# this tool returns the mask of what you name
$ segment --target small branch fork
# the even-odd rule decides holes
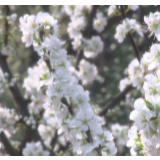
[[[82,30],[83,37],[88,38],[91,36],[91,33],[93,29],[93,20],[96,14],[96,12],[99,6],[98,5],[94,5],[93,7],[92,5],[92,8],[88,17],[88,19],[86,27],[84,30],[83,32]],[[76,60],[75,67],[78,71],[79,70],[78,65],[79,67],[79,64],[82,58],[84,58],[83,51],[79,51],[79,52],[76,57]]]
[[[11,144],[3,131],[1,131],[0,134],[0,142],[2,142],[4,146],[7,153],[11,156],[18,156],[19,155],[17,151],[15,150]]]
[[[140,62],[141,59],[139,53],[137,46],[134,41],[132,34],[129,32],[128,31],[128,36],[130,40],[134,50],[135,56],[138,60]],[[126,17],[125,11],[123,5],[120,6],[120,7],[123,18],[125,19]]]

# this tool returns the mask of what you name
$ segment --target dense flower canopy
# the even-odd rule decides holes
[[[74,6],[63,5],[65,6],[52,6],[59,11],[57,13],[51,12],[47,6],[42,6],[43,10],[39,10],[38,6],[37,12],[21,13],[17,6],[2,6],[2,10],[0,13],[0,139],[0,155],[41,156],[69,155],[94,156],[136,155],[153,156],[160,156],[160,150],[160,47],[159,43],[160,37],[160,11],[148,12],[147,6],[130,5],[124,6],[115,5],[107,6],[78,5]],[[14,66],[14,60],[18,63],[17,67],[18,71],[9,66]],[[18,47],[22,50],[28,52],[17,54]],[[151,44],[143,41],[149,39]],[[24,65],[27,70],[23,73]],[[21,40],[17,42],[15,36]],[[28,62],[27,57],[32,61]],[[135,14],[139,14],[139,19]],[[154,39],[150,39],[153,34]],[[20,70],[20,74],[16,73]],[[119,83],[118,87],[115,85]]]

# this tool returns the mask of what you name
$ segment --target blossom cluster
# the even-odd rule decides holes
[[[127,33],[132,31],[136,31],[142,38],[143,36],[143,34],[140,24],[138,24],[138,23],[135,19],[131,19],[125,18],[122,23],[123,24],[119,24],[116,29],[116,32],[115,37],[119,43],[122,43],[123,42],[125,38]]]
[[[104,119],[99,116],[100,108],[90,102],[90,93],[86,89],[88,84],[91,84],[96,78],[98,81],[98,69],[95,64],[97,64],[96,58],[106,49],[103,41],[107,36],[103,34],[108,27],[106,27],[109,22],[107,16],[107,11],[105,7],[99,6],[96,10],[92,22],[93,23],[89,34],[86,33],[90,19],[90,15],[95,7],[89,6],[67,6],[61,7],[70,18],[70,22],[67,30],[71,41],[65,42],[60,39],[59,27],[58,21],[49,14],[40,12],[36,15],[25,15],[19,19],[20,23],[20,29],[22,32],[22,41],[26,47],[32,47],[38,53],[39,59],[36,65],[28,68],[28,75],[24,80],[22,87],[24,90],[24,101],[28,105],[29,115],[28,117],[17,115],[14,110],[0,106],[0,132],[4,132],[16,154],[21,154],[25,156],[38,156],[61,155],[62,151],[64,155],[85,155],[93,156],[97,155],[110,156],[121,153],[124,154],[125,143],[130,149],[131,155],[140,155],[159,156],[160,154],[160,92],[160,69],[159,65],[160,61],[160,12],[151,13],[143,18],[148,28],[150,36],[154,35],[158,41],[150,47],[148,51],[144,53],[140,60],[133,59],[126,70],[127,77],[120,81],[119,89],[122,93],[129,84],[137,88],[137,92],[142,97],[137,99],[133,98],[134,91],[126,95],[126,102],[120,105],[126,105],[129,111],[132,106],[135,106],[129,117],[133,124],[129,130],[127,126],[118,125],[118,123],[111,126],[111,133],[106,127]],[[0,57],[5,59],[14,54],[13,35],[15,29],[14,25],[17,16],[16,14],[6,15],[0,11],[0,25],[5,28],[0,30]],[[127,34],[136,31],[143,38],[143,32],[141,26],[136,20],[126,18],[117,26],[115,37],[119,43],[123,42]],[[5,73],[0,67],[0,94],[3,94],[6,89],[14,90],[14,86],[16,81],[16,76],[10,80],[10,73]],[[17,134],[22,131],[37,133],[39,137],[35,137],[41,141],[22,141],[21,145]],[[111,5],[108,10],[108,16],[116,15],[118,16],[122,15],[120,6]],[[129,5],[124,7],[126,13],[130,10],[136,11],[140,6],[135,5]],[[73,56],[67,55],[67,48],[70,44],[71,43],[73,50],[72,51],[78,54]],[[6,146],[0,143],[0,149],[5,150]],[[126,144],[126,135],[128,129],[128,139]],[[8,6],[11,12],[13,6]],[[116,48],[112,43],[111,48]],[[78,66],[74,67],[75,65],[78,61]],[[80,60],[78,59],[80,54]],[[26,138],[24,134],[23,138]]]
[[[49,156],[49,152],[48,151],[44,151],[40,142],[29,142],[31,143],[26,143],[26,145],[24,149],[23,150],[23,155],[26,156]]]
[[[130,32],[134,32],[136,31],[142,38],[143,36],[143,32],[140,24],[134,19],[124,18],[121,24],[120,24],[116,27],[116,31],[115,38],[119,43],[122,43],[124,40],[127,34],[132,33]],[[108,9],[108,16],[113,16],[117,15],[117,16],[121,15],[121,16],[123,15],[121,10],[120,7],[121,6],[111,5],[110,5]],[[137,5],[129,5],[126,11],[125,12],[129,11],[127,10],[132,10],[134,11],[138,9],[140,7]]]
[[[12,78],[9,82],[9,76],[7,72],[5,73],[3,73],[1,67],[0,70],[0,94],[1,94],[8,88],[14,86],[15,82],[16,82],[16,78]]]
[[[133,10],[134,11],[135,11],[140,7],[137,5],[128,5],[129,9]]]
[[[85,85],[93,81],[95,78],[97,74],[97,69],[95,65],[91,64],[85,60],[84,59],[80,61],[79,68],[79,72],[77,72],[79,78],[82,82],[83,85]]]
[[[151,52],[146,52],[144,53],[142,58],[140,62],[136,59],[133,59],[130,63],[127,69],[127,73],[128,77],[126,77],[120,81],[120,85],[119,87],[122,92],[126,86],[130,84],[131,84],[143,93],[145,89],[144,88],[143,86],[144,82],[146,79],[145,77],[149,74],[155,72],[156,68],[157,69],[155,65],[156,65],[156,63],[158,68],[157,58],[154,59],[154,57],[158,52],[156,53],[158,45],[156,44],[155,44],[150,47]]]
[[[146,16],[145,15],[144,20],[148,27],[148,31],[152,32],[151,33],[150,36],[154,34],[155,34],[156,37],[159,42],[160,40],[160,14],[158,11],[154,13],[151,12],[148,17]]]
[[[70,38],[74,40],[72,43],[74,49],[77,50],[78,50],[81,45],[82,48],[82,43],[84,43],[83,45],[84,47],[84,52],[87,48],[88,49],[92,52],[96,52],[95,54],[97,53],[95,49],[99,49],[98,53],[100,53],[103,49],[103,45],[98,45],[102,43],[103,43],[100,37],[97,34],[97,40],[93,40],[96,38],[92,37],[91,39],[87,39],[87,44],[86,41],[82,33],[84,31],[87,24],[87,16],[91,10],[92,6],[87,6],[83,5],[83,6],[78,5],[72,8],[75,8],[73,9],[70,8],[70,6],[65,6],[64,8],[67,14],[68,13],[69,8],[70,9],[73,11],[69,11],[73,14],[68,14],[70,16],[71,22],[70,22],[68,27],[68,31]],[[98,32],[102,32],[103,31],[105,26],[107,25],[107,21],[103,14],[104,13],[98,12],[97,11],[96,17],[94,20],[93,24],[93,28]],[[94,48],[91,47],[95,47],[95,44],[98,47]],[[91,44],[95,43],[94,44],[94,45]]]
[[[30,74],[30,78],[26,80],[24,86],[26,86],[34,81],[35,86],[31,85],[32,87],[26,89],[28,95],[31,89],[36,89],[38,93],[40,90],[45,95],[47,95],[43,103],[41,106],[43,105],[44,109],[50,109],[54,114],[54,118],[56,118],[57,122],[55,126],[56,130],[61,130],[68,141],[72,143],[73,152],[82,155],[94,155],[98,154],[107,155],[114,155],[116,152],[116,148],[113,141],[113,137],[111,133],[107,130],[102,128],[103,120],[98,116],[94,114],[91,104],[89,102],[89,92],[84,90],[82,86],[78,84],[78,81],[76,77],[74,77],[69,69],[70,63],[67,59],[67,51],[63,47],[65,42],[61,41],[58,37],[58,26],[57,21],[51,16],[47,13],[40,12],[36,15],[26,15],[20,18],[20,28],[23,34],[22,40],[26,45],[26,47],[33,45],[35,49],[41,57],[38,63],[44,63],[44,67],[40,68],[36,75]],[[34,72],[32,68],[29,72]],[[53,123],[52,119],[50,123]]]
[[[114,123],[111,127],[111,130],[115,139],[115,142],[119,153],[122,153],[123,151],[126,146],[126,137],[128,129],[128,126],[126,125],[121,125],[117,123],[115,125]]]
[[[8,133],[13,133],[13,131],[15,130],[15,126],[14,128],[16,122],[18,121],[19,117],[15,114],[14,110],[11,110],[5,107],[2,107],[0,104],[0,124],[1,128],[0,126],[0,131],[6,131]]]
[[[94,19],[93,26],[93,27],[96,31],[100,33],[101,32],[102,32],[107,24],[107,21],[103,14],[100,12],[96,14],[96,19]]]
[[[160,50],[156,50],[158,45],[159,44],[153,44],[151,47],[149,55],[148,53],[143,54],[149,56],[148,59],[149,61],[147,66],[146,64],[146,68],[149,72],[145,74],[143,78],[144,82],[142,84],[142,94],[144,94],[145,98],[140,98],[135,101],[134,106],[135,110],[131,112],[130,119],[135,122],[134,123],[134,127],[131,129],[136,128],[137,130],[137,137],[139,137],[139,140],[137,145],[140,145],[141,149],[141,150],[140,154],[151,155],[159,155],[159,141],[158,143],[159,135],[159,119],[160,121],[159,114],[159,87],[158,89],[159,83],[159,66],[157,62],[157,55],[159,51]],[[154,55],[154,58],[151,58],[152,55]],[[154,64],[155,65],[157,66],[155,68]]]
[[[140,62],[140,63],[136,59],[131,62],[128,68],[128,81],[127,83],[127,78],[121,81],[121,89],[124,88],[125,84],[131,84],[138,89],[140,89],[141,93],[144,98],[137,98],[134,104],[134,110],[130,113],[130,118],[134,123],[128,133],[129,140],[127,142],[127,146],[132,148],[130,149],[132,155],[149,155],[156,156],[160,155],[160,147],[159,142],[160,134],[159,136],[160,126],[160,108],[159,104],[160,100],[159,96],[160,94],[159,90],[160,82],[159,84],[160,74],[160,70],[159,66],[160,58],[159,59],[160,48],[158,43],[155,44],[154,44],[150,47],[150,51],[144,53],[144,54]],[[150,17],[150,14],[149,17],[145,17],[145,21],[147,20],[148,22],[152,21],[152,23],[157,22],[157,19],[153,20],[151,15]],[[148,24],[148,29],[152,31],[150,27],[150,23],[146,23]]]
[[[73,40],[72,43],[73,49],[77,51],[81,51],[86,58],[94,58],[98,56],[103,50],[104,46],[103,42],[100,36],[99,35],[95,35],[90,38],[86,38],[84,33],[83,35],[83,33],[85,30],[87,26],[88,15],[91,11],[92,6],[81,6],[77,5],[79,6],[64,6],[65,13],[66,12],[70,17],[71,23],[70,21],[68,28],[69,37]],[[102,12],[98,11],[96,12],[96,16],[93,20],[93,29],[97,31],[98,33],[102,32],[107,24],[107,20]],[[83,68],[79,66],[80,69],[84,71],[82,72],[89,73],[91,66],[93,71],[96,67],[95,65],[90,63],[91,62],[87,62],[87,65],[84,66],[89,66]],[[91,82],[91,78],[92,80],[92,82],[95,78],[95,76],[89,75],[87,75],[86,78],[89,77],[85,80],[86,81],[81,83],[86,84],[92,83]],[[95,71],[93,75],[98,74]],[[81,73],[77,73],[77,75],[81,75]],[[80,80],[82,80],[81,77],[78,76]],[[93,77],[89,78],[90,76],[91,76]]]
[[[120,14],[118,10],[119,6],[114,5],[110,5],[108,9],[108,16],[112,16]],[[128,5],[128,10],[132,10],[135,11],[140,7],[137,5]]]
[[[38,63],[38,65],[33,67],[34,68],[28,68],[28,78],[27,76],[24,80],[23,87],[25,90],[25,98],[29,98],[31,101],[31,102],[28,107],[31,114],[39,114],[43,109],[44,108],[40,105],[43,104],[46,97],[45,96],[43,93],[43,90],[40,88],[43,88],[43,86],[48,84],[52,82],[52,79],[49,79],[50,74],[46,64],[44,61],[40,60]]]
[[[157,106],[158,108],[158,96],[159,92],[158,85],[158,77],[159,71],[158,73],[159,67],[157,61],[157,57],[158,49],[157,51],[158,44],[153,44],[150,49],[150,52],[146,52],[143,56],[140,63],[135,59],[129,64],[128,71],[128,75],[129,77],[122,80],[121,79],[120,85],[120,89],[125,89],[126,85],[131,84],[135,87],[137,87],[145,97],[145,99],[141,98],[137,99],[134,104],[134,106],[135,110],[131,112],[130,118],[133,122],[134,120],[134,124],[131,128],[128,134],[129,139],[126,146],[131,147],[131,151],[130,149],[132,155],[158,155],[158,152],[156,146],[158,142],[156,142],[154,138],[158,138],[158,135],[154,135],[159,132],[158,129],[158,119],[159,112]]]
[[[30,117],[25,117],[24,120],[25,121],[27,125],[31,126],[33,129],[37,127],[38,124],[38,130],[40,134],[44,141],[45,145],[51,148],[51,141],[54,136],[56,131],[58,127],[58,120],[53,109],[48,107],[43,108],[43,104],[46,102],[47,98],[46,93],[45,95],[46,87],[48,84],[52,84],[53,80],[53,79],[50,75],[47,65],[43,60],[39,60],[36,66],[28,68],[28,75],[29,76],[24,79],[23,87],[25,90],[25,97],[30,99],[32,101],[28,104],[28,108],[31,115]],[[59,133],[58,138],[60,142],[60,144],[66,145],[66,141],[64,139],[63,134]],[[55,146],[59,148],[59,145]],[[37,120],[38,117],[38,122]]]

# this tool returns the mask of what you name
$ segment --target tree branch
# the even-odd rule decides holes
[[[13,97],[14,97],[15,101],[18,105],[21,113],[24,117],[27,116],[29,116],[29,113],[27,108],[28,102],[23,98],[21,93],[16,83],[15,82],[14,86],[10,87],[9,88],[11,92]],[[8,76],[9,80],[10,82],[12,78],[13,80],[13,76],[9,67],[7,63],[7,57],[2,55],[0,52],[0,66],[3,72],[4,73],[8,73],[9,77]]]
[[[118,103],[119,105],[119,102],[125,98],[126,94],[130,92],[133,88],[132,85],[128,85],[130,86],[127,86],[124,90],[114,97],[114,99],[110,101],[107,105],[99,114],[100,116],[104,116],[108,111],[109,109],[113,109]]]
[[[16,83],[13,87],[9,87],[10,90],[17,104],[19,105],[21,113],[24,116],[29,116],[29,113],[27,108],[27,104],[23,98],[17,85]],[[12,78],[13,80],[13,76],[9,67],[7,63],[7,56],[2,55],[2,53],[0,53],[0,66],[3,72],[4,73],[8,73],[9,77],[7,78],[9,78],[9,82],[10,82]],[[8,44],[9,28],[8,20],[7,19],[8,14],[9,16],[10,10],[8,5],[6,5],[5,8],[6,14],[4,22],[5,31],[4,44],[6,47]]]
[[[82,33],[85,38],[89,38],[91,35],[92,29],[93,31],[93,20],[96,14],[96,12],[99,6],[97,5],[96,5],[92,6],[92,8],[90,14],[89,14],[87,23],[86,27]],[[76,59],[75,67],[78,71],[80,69],[78,67],[80,62],[82,58],[84,58],[83,52],[81,51],[77,54]]]
[[[0,140],[3,144],[5,148],[5,149],[10,156],[18,156],[18,152],[15,150],[11,144],[3,131],[1,132],[0,133]]]
[[[128,36],[130,40],[134,50],[135,56],[138,60],[140,62],[141,59],[139,53],[137,46],[134,41],[132,34],[129,32],[128,31]],[[123,5],[120,6],[120,7],[122,14],[122,15],[125,20],[126,16]]]
[[[6,13],[5,22],[4,21],[5,25],[4,23],[5,29],[5,34],[4,43],[6,47],[8,43],[8,36],[9,26],[7,18],[7,14],[8,16],[10,12],[10,9],[8,5],[6,5],[5,8]]]
[[[58,139],[58,135],[57,130],[55,130],[55,134],[51,141],[50,146],[51,144],[52,148],[50,152],[50,156],[55,156],[55,153],[53,151],[54,148]]]
[[[139,62],[140,62],[141,59],[139,53],[137,46],[134,41],[133,37],[131,33],[128,33],[128,36],[132,44],[135,54],[135,55]]]
[[[63,152],[65,152],[68,148],[70,146],[70,142],[68,142],[67,141],[66,146],[60,145],[60,147],[57,152],[58,153],[62,151]]]
[[[108,111],[110,109],[114,108],[121,100],[125,98],[126,94],[130,92],[133,88],[130,84],[129,86],[124,89],[125,90],[121,92],[117,95],[116,95],[114,99],[110,101],[107,105],[99,114],[100,116],[104,116]],[[138,50],[138,49],[131,34],[132,33],[128,33],[128,35],[134,49],[135,55],[135,56],[138,60],[140,63],[140,56]],[[122,17],[121,15],[120,20],[122,20],[122,18],[126,18],[126,15],[123,7],[121,4],[120,9],[121,7]],[[118,19],[116,18],[112,20],[111,20],[109,27],[110,29],[110,25],[112,25],[117,22],[118,22]]]
[[[28,107],[27,106],[29,101],[24,99],[16,83],[15,82],[14,86],[10,87],[9,88],[15,101],[17,104],[23,117],[27,117],[25,116],[29,117],[30,115],[28,109]],[[0,52],[0,66],[3,72],[4,73],[8,73],[9,77],[9,82],[13,77],[11,71],[8,65],[6,60],[6,56],[3,56]],[[45,148],[45,146],[42,140],[38,131],[36,130],[38,129],[34,129],[34,130],[30,128],[30,131],[34,140],[37,141],[41,141],[43,147]]]
[[[50,14],[50,5],[42,5],[42,9],[43,8],[45,12],[49,12]]]
[[[28,109],[28,103],[30,102],[29,100],[25,100],[22,95],[19,88],[18,89],[18,85],[15,83],[14,82],[14,86],[10,86],[9,88],[15,101],[17,104],[23,117],[29,117],[30,115]],[[3,72],[4,73],[8,73],[9,76],[8,77],[10,82],[12,78],[13,80],[13,76],[11,71],[8,65],[7,60],[8,57],[3,55],[2,54],[0,51],[0,66]],[[41,142],[44,149],[46,148],[37,129],[31,129],[31,127],[28,127],[32,135],[32,137],[35,141],[39,141]],[[5,36],[4,40],[5,46],[8,45],[8,40],[9,30],[8,32],[9,26],[8,22],[7,18],[6,18],[5,19],[5,24],[4,22],[5,30]],[[6,12],[6,17],[10,14],[9,13],[9,6],[5,6]]]
[[[123,18],[122,16],[117,16],[119,17],[113,17],[108,19],[108,23],[103,31],[100,33],[101,35],[108,30],[115,24],[121,21]]]
[[[83,52],[81,51],[79,51],[76,56],[76,61],[75,66],[76,70],[79,70],[79,64],[81,60],[84,56],[83,57]]]
[[[93,20],[96,14],[97,8],[98,10],[99,5],[93,5],[90,13],[88,17],[88,21],[86,27],[84,31],[82,31],[83,36],[87,38],[89,38],[91,34],[91,32],[93,28]]]

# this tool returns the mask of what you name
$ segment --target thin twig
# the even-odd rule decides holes
[[[79,70],[79,64],[81,60],[83,57],[83,52],[81,51],[79,51],[76,56],[76,61],[75,66],[76,70]]]
[[[91,135],[90,128],[89,130],[85,132],[87,136],[86,140],[87,140],[88,143],[93,143],[93,140]],[[100,146],[95,148],[95,149],[100,157],[101,156],[102,156],[101,150],[101,146],[99,145]]]
[[[72,108],[66,99],[66,98],[63,97],[61,101],[62,103],[66,105],[68,109],[70,114],[73,116],[74,116],[74,113]]]
[[[121,21],[123,18],[122,16],[116,16],[118,17],[113,17],[108,19],[107,22],[108,20],[107,24],[108,23],[105,28],[100,34],[101,35],[107,31],[115,24]]]
[[[109,109],[113,109],[118,103],[119,105],[119,102],[125,98],[126,94],[130,92],[133,88],[130,84],[129,86],[127,86],[124,90],[114,97],[114,99],[110,101],[107,105],[99,114],[100,116],[104,116],[108,111]]]
[[[7,18],[7,14],[8,16],[10,12],[10,9],[8,5],[5,6],[6,15],[4,23],[6,24],[4,24],[5,28],[5,32],[4,43],[6,47],[8,43],[8,36],[9,26]]]
[[[92,28],[93,30],[93,20],[96,14],[96,12],[99,6],[97,5],[93,5],[90,13],[88,17],[88,19],[86,27],[84,31],[82,31],[82,33],[85,38],[89,38],[91,34]]]
[[[19,155],[22,156],[23,147],[24,149],[26,146],[26,144],[27,142],[31,142],[32,140],[32,135],[29,128],[26,128],[26,129],[24,133],[23,138],[19,147]]]
[[[109,109],[113,109],[120,101],[124,99],[126,94],[132,90],[134,88],[130,85],[124,89],[125,90],[121,92],[116,96],[115,96],[113,100],[110,101],[107,105],[99,114],[100,116],[104,116],[108,111]],[[129,38],[131,42],[135,52],[135,55],[139,62],[140,62],[140,58],[137,46],[136,45],[131,34],[132,33],[128,33]],[[120,19],[121,20],[123,16],[123,18],[126,18],[126,16],[123,6],[120,6],[122,14],[122,17],[121,16]],[[117,20],[116,18],[115,23]]]
[[[132,34],[129,32],[128,31],[128,36],[130,40],[134,50],[135,56],[138,60],[140,62],[141,59],[139,53],[137,46],[134,41]],[[126,17],[125,11],[123,5],[120,6],[120,7],[123,18],[125,19]]]
[[[93,20],[96,14],[96,12],[99,6],[98,5],[94,5],[93,7],[92,5],[92,8],[88,17],[88,19],[86,27],[84,30],[83,32],[82,30],[83,37],[88,38],[91,36],[91,33],[93,29]],[[78,70],[79,69],[78,66],[82,58],[84,58],[83,52],[81,50],[77,55],[76,59],[75,68]]]
[[[131,42],[134,49],[135,55],[139,62],[140,62],[141,59],[139,53],[137,46],[134,41],[133,37],[131,33],[128,33],[128,36]]]
[[[58,153],[62,151],[63,152],[65,152],[68,148],[70,146],[70,142],[68,142],[67,141],[66,146],[60,145],[60,147],[57,152]]]
[[[29,116],[29,113],[27,109],[27,104],[23,98],[17,85],[16,84],[12,87],[9,87],[10,90],[16,102],[20,107],[20,110],[23,116]],[[13,78],[13,76],[10,69],[9,68],[8,64],[7,63],[7,56],[2,55],[2,53],[0,53],[0,65],[3,72],[4,73],[8,73],[9,77],[8,76],[9,83]],[[4,7],[6,14],[4,22],[5,31],[4,44],[6,47],[8,44],[9,28],[9,26],[8,22],[7,17],[10,13],[10,9],[8,5],[7,5]]]
[[[28,104],[26,100],[23,98],[21,93],[16,83],[14,83],[14,85],[9,87],[9,88],[11,92],[13,97],[14,97],[15,101],[18,105],[21,113],[22,115],[22,116],[26,117],[24,116],[29,116],[29,113],[27,107]],[[11,79],[13,79],[13,76],[7,62],[7,57],[2,55],[0,52],[0,66],[3,72],[4,73],[8,73],[8,79],[10,83]]]
[[[23,117],[29,117],[30,115],[28,109],[28,103],[30,102],[29,100],[25,100],[22,95],[19,88],[18,87],[18,86],[15,82],[14,85],[9,87],[10,92],[11,92],[14,99],[18,106]],[[0,53],[0,66],[3,72],[4,73],[8,73],[8,79],[10,83],[11,79],[13,79],[13,76],[11,71],[8,65],[7,60],[7,56],[2,55],[1,51]],[[36,130],[38,129],[32,129],[29,127],[28,127],[31,133],[32,137],[35,141],[40,141],[44,149],[46,148],[38,131]],[[6,18],[5,19],[5,24],[4,22],[5,30],[5,36],[4,41],[5,45],[8,45],[9,26],[7,18]],[[9,15],[9,6],[5,6],[6,12],[6,17]]]
[[[18,151],[15,150],[11,144],[3,131],[1,132],[0,133],[0,140],[3,144],[7,153],[11,156],[18,156]]]
[[[55,153],[53,151],[55,146],[58,139],[58,134],[57,130],[55,130],[55,134],[51,141],[50,146],[51,144],[52,148],[50,152],[50,156],[55,156]]]
[[[10,86],[9,89],[11,92],[14,99],[18,106],[23,117],[29,117],[30,115],[28,109],[28,103],[29,101],[24,99],[16,83],[14,83],[14,86]],[[4,73],[8,73],[9,77],[9,82],[13,77],[11,71],[7,63],[6,58],[7,57],[3,56],[0,52],[0,66],[3,72]],[[39,133],[38,133],[37,129],[32,129],[30,128],[31,133],[34,140],[36,141],[40,140],[38,141],[41,141],[42,144],[45,149],[45,146],[41,138]]]

